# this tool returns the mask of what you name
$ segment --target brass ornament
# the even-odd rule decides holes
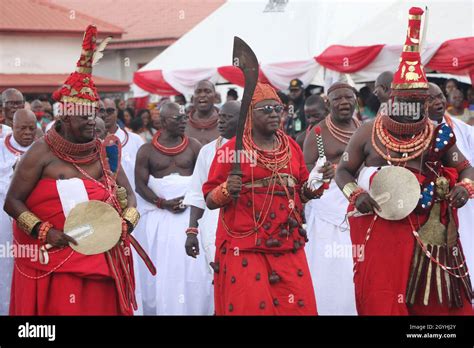
[[[16,220],[17,222],[18,227],[28,234],[31,234],[33,229],[36,225],[36,224],[41,222],[41,221],[36,215],[29,211],[25,211],[20,214]]]
[[[77,246],[70,243],[70,247],[74,250],[85,255],[91,255],[103,253],[113,248],[119,242],[122,231],[122,219],[114,208],[105,202],[94,200],[89,201],[77,204],[70,212],[65,222],[64,228],[64,232],[72,237],[78,242]]]

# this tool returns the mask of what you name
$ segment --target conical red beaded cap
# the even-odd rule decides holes
[[[422,95],[427,94],[428,87],[428,83],[421,60],[420,49],[420,37],[421,19],[424,12],[421,8],[413,7],[409,11],[409,17],[407,34],[406,39],[400,59],[400,63],[395,75],[391,86],[392,88],[392,96],[397,96],[410,94],[413,95],[420,94]]]
[[[61,88],[53,93],[53,99],[59,102],[67,102],[71,103],[98,106],[99,95],[92,79],[92,65],[93,57],[96,47],[97,28],[93,25],[89,25],[86,30],[83,39],[81,55],[76,65],[76,69],[67,79]]]

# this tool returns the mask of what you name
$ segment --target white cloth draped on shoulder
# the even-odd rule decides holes
[[[185,248],[186,235],[184,231],[188,228],[190,208],[179,214],[175,214],[163,209],[159,209],[152,204],[146,203],[143,207],[142,217],[135,233],[136,237],[152,259],[157,269],[156,277],[151,276],[149,272],[145,272],[145,266],[140,266],[142,291],[145,315],[211,315],[213,301],[211,289],[212,285],[212,278],[207,269],[205,258],[202,254],[195,259],[186,255]],[[156,195],[164,199],[169,199],[184,196],[189,186],[191,177],[172,174],[160,179],[150,176],[148,186]]]
[[[352,246],[349,229],[345,219],[348,202],[335,182],[331,181],[330,185],[321,198],[312,200],[306,208],[307,233],[309,241],[305,247],[305,251],[313,282],[319,315],[356,315],[355,296],[353,277],[353,271]]]

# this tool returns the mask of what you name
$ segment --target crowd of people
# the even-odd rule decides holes
[[[0,314],[21,315],[259,315],[473,315],[473,291],[467,268],[474,268],[474,239],[471,232],[474,221],[474,168],[474,94],[472,86],[466,89],[452,78],[441,87],[427,80],[416,49],[422,9],[411,8],[407,40],[397,72],[381,72],[374,85],[357,89],[342,80],[334,83],[325,91],[315,92],[296,78],[290,81],[287,94],[259,81],[253,93],[242,137],[236,137],[241,106],[237,92],[230,88],[225,103],[218,99],[214,84],[206,79],[197,83],[189,104],[184,95],[164,99],[146,109],[134,109],[133,100],[100,98],[91,76],[97,28],[88,26],[77,68],[50,101],[31,100],[28,104],[19,90],[9,88],[2,92],[2,115],[0,151],[1,201],[5,211],[0,214],[0,243],[14,247],[14,256],[0,259]],[[121,234],[114,248],[86,255],[73,249],[81,240],[63,232],[69,213],[80,204],[98,200],[112,206],[120,217]],[[399,218],[387,215],[387,202],[372,195],[372,182],[394,169],[397,174],[384,179],[387,191],[397,181],[402,203],[393,214],[398,216],[412,197],[402,187],[411,180],[421,189],[412,208]],[[420,110],[416,116],[406,113],[395,115],[386,110],[391,103],[411,103]],[[37,251],[38,257],[20,255],[19,250]],[[73,113],[66,113],[65,104],[73,106]],[[85,225],[91,215],[83,215]]]

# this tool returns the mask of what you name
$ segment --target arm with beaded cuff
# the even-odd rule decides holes
[[[206,202],[207,206],[211,209],[216,209],[222,207],[226,205],[232,201],[232,196],[231,198],[230,194],[227,189],[227,182],[224,182],[216,187],[208,194],[206,198]]]

